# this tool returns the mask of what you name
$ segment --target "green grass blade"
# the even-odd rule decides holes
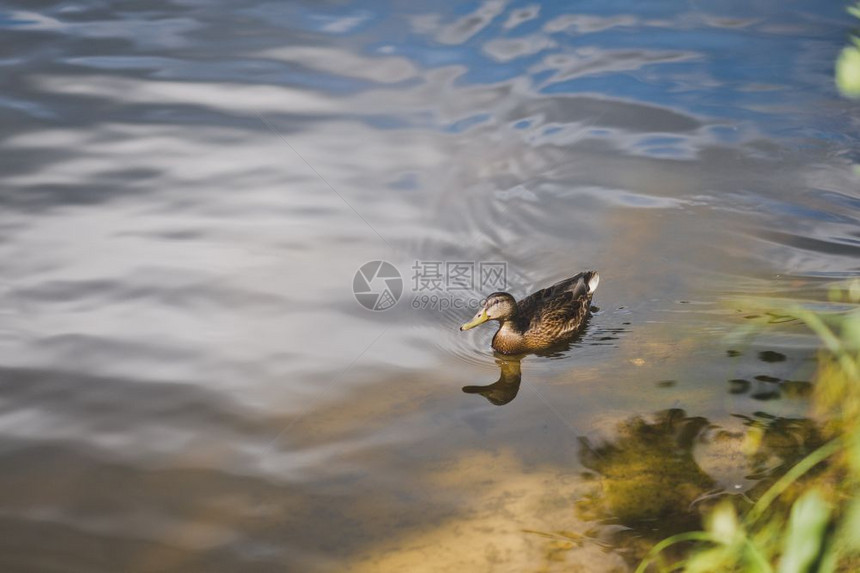
[[[758,520],[764,513],[773,501],[787,489],[794,482],[821,462],[839,451],[843,444],[842,439],[836,438],[811,453],[793,467],[770,487],[755,504],[747,516],[745,522],[751,524]]]
[[[805,493],[793,504],[789,520],[788,530],[783,539],[783,550],[778,573],[806,573],[813,564],[821,551],[825,533],[830,518],[831,510],[828,504],[817,490],[813,489]]]

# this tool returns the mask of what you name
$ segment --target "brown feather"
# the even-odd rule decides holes
[[[510,320],[504,321],[493,339],[492,345],[495,350],[505,354],[511,354],[542,350],[552,345],[569,339],[577,333],[589,315],[593,292],[589,292],[589,284],[596,275],[595,271],[587,271],[576,275],[532,294],[518,302],[516,315]]]

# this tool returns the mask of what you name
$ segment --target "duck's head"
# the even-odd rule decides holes
[[[516,314],[517,310],[516,302],[513,296],[504,292],[496,292],[488,296],[483,302],[480,308],[472,320],[462,325],[459,330],[463,331],[468,330],[490,320],[497,320],[503,322]]]

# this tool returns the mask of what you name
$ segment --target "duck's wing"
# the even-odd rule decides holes
[[[527,324],[526,329],[528,337],[540,343],[548,343],[565,337],[578,329],[588,314],[592,295],[599,280],[598,273],[591,271],[586,271],[533,294],[518,303],[519,310]]]
[[[532,315],[526,334],[528,337],[549,343],[566,337],[579,329],[589,312],[591,296],[586,293],[576,297],[574,292],[566,291],[551,299],[542,307]]]
[[[562,307],[576,300],[589,297],[597,287],[599,276],[596,271],[585,271],[531,294],[517,303],[518,309],[522,316],[532,318],[544,311],[548,311]]]

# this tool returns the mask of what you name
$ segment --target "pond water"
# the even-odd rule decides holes
[[[827,304],[827,288],[860,272],[857,105],[840,98],[832,85],[833,63],[854,25],[841,2],[447,2],[64,2],[12,2],[2,9],[0,284],[0,566],[5,571],[369,571],[625,571],[651,543],[680,528],[699,526],[698,509],[721,495],[755,496],[780,471],[819,442],[818,428],[806,415],[817,341],[792,324],[749,330],[763,320],[752,299],[764,296]],[[490,352],[491,326],[457,331],[499,279],[517,298],[587,268],[601,272],[594,314],[580,338],[556,353],[510,362]],[[400,275],[402,291],[394,307],[372,312],[354,294],[356,271],[369,261],[388,261]],[[370,294],[396,286],[371,272]]]

